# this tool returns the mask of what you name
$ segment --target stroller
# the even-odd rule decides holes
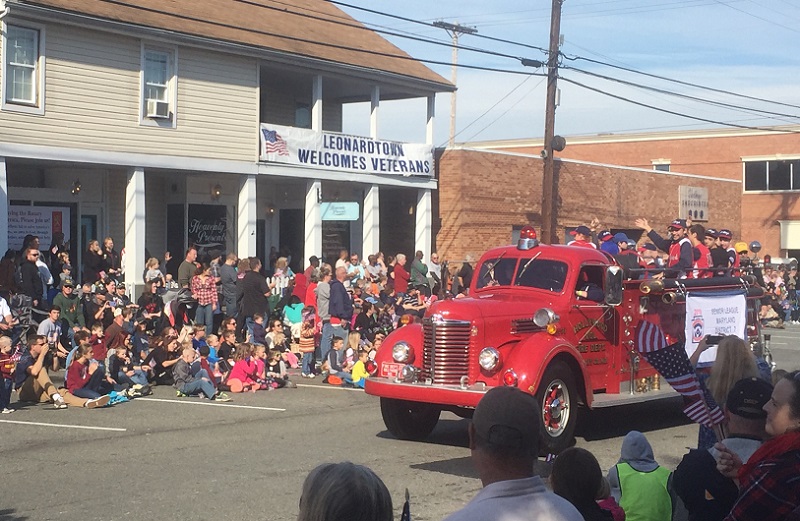
[[[15,327],[11,330],[12,345],[22,344],[23,346],[27,346],[27,337],[29,332],[37,331],[39,323],[44,317],[37,316],[42,314],[42,312],[33,308],[31,297],[20,293],[10,294],[8,301]]]

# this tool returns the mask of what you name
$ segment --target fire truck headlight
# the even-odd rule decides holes
[[[553,323],[558,322],[559,316],[552,310],[548,308],[541,308],[534,314],[533,321],[535,325],[539,327],[544,328]]]
[[[405,342],[399,342],[393,346],[392,351],[392,357],[395,362],[404,363],[408,363],[410,360],[412,351],[409,345]]]
[[[407,365],[402,368],[401,375],[402,381],[408,383],[412,383],[417,381],[419,376],[419,369],[412,365]]]
[[[479,358],[479,363],[482,368],[487,371],[492,371],[499,367],[500,359],[500,354],[495,348],[491,347],[487,347],[480,351]]]

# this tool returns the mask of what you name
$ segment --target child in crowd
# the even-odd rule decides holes
[[[15,411],[9,407],[12,393],[12,388],[16,363],[12,356],[12,342],[10,337],[0,337],[0,414],[9,414]]]
[[[177,390],[177,396],[189,396],[200,393],[205,397],[211,400],[222,401],[230,401],[225,397],[217,397],[215,388],[211,381],[211,376],[202,369],[193,374],[191,365],[194,361],[197,354],[195,350],[189,345],[185,345],[183,349],[181,359],[174,365],[173,372],[174,386]]]
[[[103,324],[99,322],[95,322],[91,327],[91,336],[89,340],[89,344],[92,348],[94,359],[102,365],[104,364],[108,353],[104,332]]]
[[[328,374],[323,381],[334,385],[341,385],[346,378],[351,380],[349,372],[350,369],[342,366],[341,361],[341,354],[344,344],[344,339],[335,335],[332,339],[332,349],[328,352],[327,357],[323,365],[323,371],[327,371]]]
[[[365,350],[358,351],[358,360],[354,365],[351,372],[350,378],[343,378],[345,385],[350,384],[356,387],[364,388],[366,379],[370,376],[366,368],[366,365],[369,360],[369,352]]]
[[[266,378],[276,385],[276,388],[296,388],[295,382],[290,381],[287,371],[285,362],[282,360],[281,353],[276,350],[270,350],[268,364],[266,368]]]
[[[270,330],[266,335],[266,345],[271,349],[276,349],[280,351],[283,360],[287,363],[289,367],[295,368],[299,367],[299,361],[296,354],[292,353],[290,350],[289,340],[286,336],[283,323],[278,319],[270,321]]]
[[[127,385],[132,389],[135,385],[144,386],[148,384],[146,373],[133,365],[127,345],[119,345],[111,353],[108,360],[108,375],[119,385]]]
[[[168,290],[176,290],[180,289],[179,285],[178,285],[177,281],[173,280],[173,278],[172,274],[166,274],[165,279],[165,289]]]
[[[355,331],[351,331],[348,336],[348,344],[345,350],[342,366],[349,370],[351,370],[355,364],[360,348],[361,334]]]
[[[205,325],[194,325],[193,330],[192,345],[195,350],[198,350],[202,345],[207,345],[206,336],[206,332]]]
[[[61,264],[61,272],[59,275],[60,280],[58,285],[58,289],[61,290],[63,286],[64,281],[69,278],[70,280],[72,277],[72,267],[69,263],[69,257],[67,252],[62,252],[58,254],[59,261]]]
[[[302,363],[301,376],[307,378],[315,378],[315,361],[316,335],[315,310],[313,306],[308,306],[303,309],[299,345],[299,350],[302,355]]]
[[[254,348],[252,344],[246,343],[242,343],[237,346],[234,358],[235,363],[231,369],[226,384],[230,387],[230,391],[236,393],[250,391],[255,392],[260,386],[259,381],[258,366],[254,357]]]
[[[217,349],[217,353],[219,370],[223,375],[222,380],[224,381],[228,373],[235,362],[234,360],[236,351],[235,340],[235,331],[227,330],[222,333],[222,341]]]
[[[89,403],[101,404],[101,397],[111,390],[105,380],[104,373],[96,359],[94,359],[93,347],[84,341],[80,344],[73,360],[67,371],[66,381],[67,389],[75,396],[89,400],[85,406],[90,408],[102,405],[89,405]],[[108,396],[104,401],[103,405],[108,404]]]
[[[134,333],[131,338],[131,360],[134,365],[141,365],[141,361],[145,359],[149,353],[150,349],[149,346],[150,338],[146,331],[147,325],[146,321],[142,320],[136,324],[136,327]]]
[[[210,358],[211,347],[207,345],[206,346],[202,346],[198,349],[199,359],[194,363],[198,365],[198,370],[203,370],[210,376],[210,380],[217,391],[216,395],[218,400],[226,399],[229,397],[224,393],[220,392],[216,374],[214,370],[214,364]],[[216,335],[210,335],[209,337]]]
[[[249,340],[254,344],[258,344],[265,345],[267,344],[266,336],[267,332],[265,328],[264,321],[264,315],[257,313],[253,315],[253,322],[254,322],[252,330],[253,332],[253,338]]]
[[[158,259],[152,256],[147,262],[146,265],[145,282],[154,282],[159,287],[166,287],[166,280],[160,269],[160,263]]]

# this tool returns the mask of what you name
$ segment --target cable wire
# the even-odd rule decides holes
[[[766,131],[771,132],[793,134],[800,134],[800,130],[781,129],[772,127],[764,127],[740,125],[735,123],[725,122],[690,115],[651,105],[595,88],[565,77],[560,77],[561,80],[594,92],[629,103],[654,110],[677,116],[713,124],[751,130]]]

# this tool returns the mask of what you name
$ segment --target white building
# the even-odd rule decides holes
[[[290,251],[295,268],[302,268],[310,254],[327,257],[342,247],[361,254],[431,251],[432,191],[436,189],[432,149],[435,93],[453,90],[451,84],[324,0],[295,0],[292,7],[246,0],[194,0],[186,3],[157,0],[2,0],[2,68],[0,75],[0,213],[10,217],[0,224],[0,251],[19,247],[25,233],[35,233],[47,244],[53,231],[63,231],[71,241],[73,262],[78,262],[89,240],[109,235],[126,248],[129,283],[140,283],[146,251],[159,258],[167,248],[180,258],[189,243],[265,259],[272,248]],[[380,140],[380,101],[419,98],[426,144],[391,143]],[[369,102],[370,137],[341,139],[343,105]]]

